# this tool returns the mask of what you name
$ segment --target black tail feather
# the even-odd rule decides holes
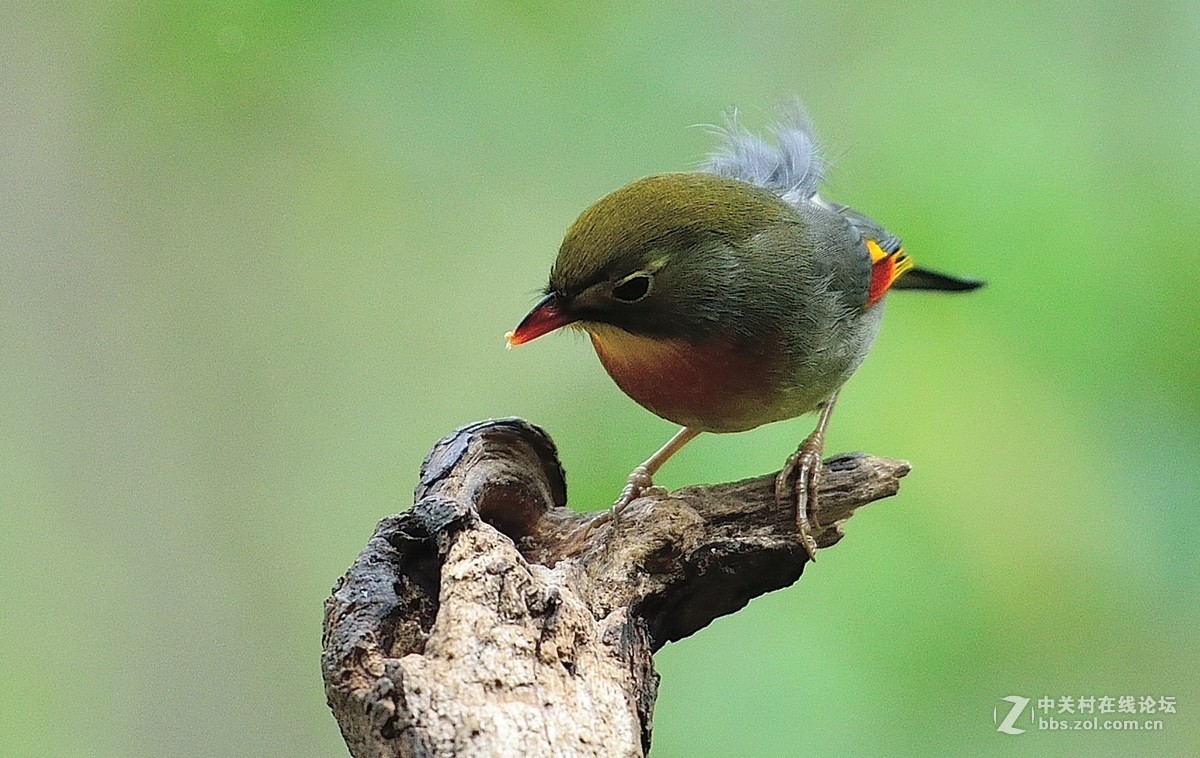
[[[902,275],[892,284],[891,289],[926,290],[959,292],[975,290],[983,286],[984,282],[979,280],[959,278],[917,267],[910,270]]]

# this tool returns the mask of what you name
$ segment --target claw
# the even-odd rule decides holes
[[[618,498],[613,504],[609,520],[612,524],[612,527],[615,531],[619,516],[628,505],[654,486],[651,473],[645,464],[636,467],[627,478],[627,482]]]
[[[581,538],[586,539],[594,530],[606,524],[611,524],[614,530],[620,513],[631,503],[653,487],[652,476],[645,465],[639,465],[630,474],[625,485],[617,499],[613,504],[610,510],[599,515],[589,523]]]
[[[810,561],[815,562],[817,546],[814,534],[821,527],[815,521],[818,492],[817,487],[822,466],[821,457],[826,429],[837,399],[836,391],[823,404],[817,426],[788,460],[776,479],[776,501],[783,506],[795,502],[797,527],[801,541]]]
[[[644,492],[653,486],[652,476],[645,465],[639,465],[630,473],[626,484],[618,498],[613,505],[614,518],[634,500],[641,496]]]
[[[782,505],[795,503],[796,511],[796,522],[801,542],[811,562],[815,562],[816,558],[817,546],[814,534],[820,527],[811,516],[816,510],[817,498],[817,490],[822,464],[820,454],[806,441],[788,460],[777,476],[775,486],[776,501]]]
[[[598,518],[592,522],[592,528],[611,521],[614,529],[619,515],[628,505],[654,487],[652,477],[667,460],[691,440],[699,434],[700,430],[689,427],[683,427],[664,445],[648,459],[634,469],[630,474],[625,485],[607,517]]]

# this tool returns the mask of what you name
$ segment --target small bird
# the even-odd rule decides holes
[[[898,237],[851,207],[827,202],[817,193],[826,168],[804,112],[798,107],[773,127],[773,141],[745,131],[734,116],[722,131],[720,148],[695,172],[666,173],[642,178],[605,196],[581,214],[566,232],[541,300],[506,337],[511,348],[568,325],[586,331],[606,371],[625,393],[651,412],[683,427],[660,449],[633,470],[613,508],[614,516],[649,488],[662,465],[700,432],[735,433],[819,410],[817,426],[788,459],[774,482],[777,501],[795,505],[799,537],[810,559],[815,559],[817,524],[812,522],[825,433],[840,389],[863,361],[879,330],[885,294],[892,289],[970,291],[983,284],[915,267]]]

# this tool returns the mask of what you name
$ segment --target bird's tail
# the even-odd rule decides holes
[[[918,267],[913,267],[906,270],[891,283],[890,289],[927,290],[933,291],[962,292],[974,290],[983,286],[984,282],[980,280],[956,277]]]
[[[961,292],[977,289],[983,285],[982,281],[954,277],[918,267],[900,243],[898,238],[890,237],[891,249],[886,249],[873,239],[867,238],[866,243],[872,259],[871,276],[866,304],[868,308],[880,300],[885,293],[893,289],[910,289]]]

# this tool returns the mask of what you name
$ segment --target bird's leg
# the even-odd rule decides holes
[[[790,457],[777,476],[775,485],[776,501],[782,505],[794,499],[796,506],[796,521],[801,541],[811,561],[815,561],[817,546],[813,534],[817,525],[810,515],[814,513],[817,502],[817,486],[821,469],[825,432],[837,398],[836,392],[824,404],[817,426]]]
[[[653,477],[666,461],[700,433],[700,430],[689,427],[683,427],[664,445],[649,458],[634,469],[627,478],[627,482],[620,495],[614,503],[610,512],[595,519],[590,525],[588,531],[611,520],[615,521],[621,511],[653,485]]]
[[[648,489],[653,486],[653,477],[665,462],[699,434],[700,430],[689,427],[683,427],[665,444],[649,458],[634,469],[629,475],[626,485],[614,505],[614,510],[618,512]]]

